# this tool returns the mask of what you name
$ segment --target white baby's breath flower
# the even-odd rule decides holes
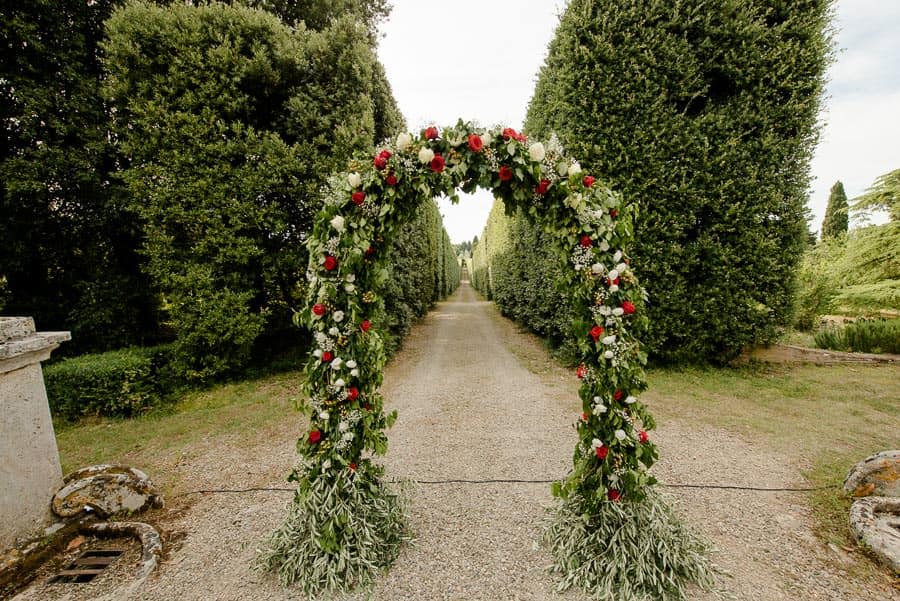
[[[346,432],[349,427],[349,424],[345,421],[342,420],[339,424],[338,429],[341,432]]]
[[[354,172],[349,174],[347,178],[349,184],[352,188],[356,188],[360,186],[362,181],[360,174]]]
[[[420,162],[426,164],[431,162],[434,158],[434,152],[430,148],[424,147],[418,152],[418,158]]]
[[[627,435],[624,430],[619,429],[615,431],[615,436],[617,440],[621,441],[625,440],[626,437],[627,439]]]
[[[332,316],[334,321],[338,323],[339,323],[344,320],[345,315],[343,311],[338,310],[334,312]]]
[[[536,142],[529,146],[529,155],[532,160],[537,162],[541,161],[545,158],[546,154],[546,150],[542,143]]]
[[[337,232],[342,233],[345,228],[345,220],[341,215],[337,215],[331,219],[330,224]]]
[[[407,149],[410,145],[412,141],[412,136],[408,133],[402,133],[397,136],[396,142],[396,146],[399,151],[403,151]]]
[[[567,172],[569,176],[573,176],[581,173],[581,168],[579,162],[573,162],[568,168]]]

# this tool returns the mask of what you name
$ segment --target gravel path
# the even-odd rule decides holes
[[[385,460],[389,476],[425,480],[454,479],[547,479],[565,474],[576,435],[571,427],[578,412],[577,379],[548,361],[539,343],[502,318],[491,304],[480,300],[466,283],[447,302],[441,303],[414,330],[386,373],[383,393],[401,416],[390,433],[391,447]],[[403,552],[392,571],[380,580],[373,592],[352,594],[345,599],[410,600],[499,600],[558,599],[553,580],[544,570],[550,558],[535,545],[544,508],[551,500],[547,484],[421,484],[412,495],[411,519],[418,541]],[[814,538],[802,494],[753,493],[737,491],[673,489],[682,515],[714,541],[720,552],[714,558],[733,575],[722,584],[735,598],[750,601],[900,599],[886,575],[852,581],[837,564],[843,559]],[[260,492],[236,495],[207,495],[163,520],[167,530],[185,536],[138,598],[145,600],[266,600],[298,598],[268,577],[248,569],[259,540],[281,520],[290,493]],[[726,431],[667,421],[655,435],[663,459],[655,470],[664,482],[726,482],[734,484],[786,486],[802,483],[796,463],[773,454],[762,442],[743,439]],[[199,460],[196,487],[282,486],[293,457],[296,428],[284,428],[284,436],[261,441],[255,446],[213,448]],[[101,588],[63,591],[58,586],[33,589],[21,599],[88,599],[100,596]],[[699,593],[691,598],[703,601],[716,597]],[[583,599],[579,592],[569,592],[565,599]]]

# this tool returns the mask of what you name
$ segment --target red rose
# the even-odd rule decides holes
[[[623,393],[622,391],[617,389],[614,394],[614,400],[618,401],[622,399]]]
[[[595,449],[596,455],[598,459],[603,460],[607,457],[609,450],[606,446],[600,446]]]
[[[593,176],[587,175],[582,179],[583,186],[588,188],[592,187],[595,182],[595,178]]]
[[[616,209],[612,209],[609,214],[610,214],[611,217],[615,219],[617,216],[618,212]]]
[[[432,140],[438,138],[438,130],[434,125],[429,127],[424,130],[424,135],[427,140]]]
[[[587,368],[584,364],[580,364],[576,370],[576,376],[580,379],[581,379],[585,376],[587,372]]]
[[[621,306],[623,310],[624,314],[629,315],[635,313],[635,308],[634,304],[629,301],[624,301]]]
[[[589,248],[593,246],[593,242],[590,236],[588,235],[583,235],[580,240],[580,244],[582,247]]]
[[[581,420],[585,422],[587,422],[589,418],[589,417],[586,412],[582,412],[581,416]]]
[[[596,324],[590,331],[590,335],[595,342],[604,334],[604,328]]]
[[[358,398],[359,394],[358,388],[354,387],[350,387],[347,391],[347,399],[350,401],[354,401]]]
[[[445,166],[445,161],[441,154],[435,154],[435,155],[430,164],[431,169],[436,173],[441,173]]]
[[[331,271],[335,269],[338,263],[336,258],[330,255],[325,257],[324,266],[327,271]]]
[[[365,193],[361,191],[357,191],[352,194],[352,201],[356,206],[362,205],[366,197]]]
[[[546,179],[542,179],[539,184],[535,189],[535,192],[540,195],[545,195],[548,190],[550,185],[550,181]]]
[[[615,279],[611,281],[607,278],[607,281],[608,285],[612,286],[613,285],[619,285],[620,278],[618,277],[615,278]]]
[[[387,163],[387,159],[392,155],[387,151],[383,151],[378,155],[376,156],[373,162],[377,170],[382,170],[386,167]]]
[[[647,432],[642,430],[639,434],[639,441],[642,443],[647,443],[649,440],[649,436]]]
[[[370,330],[371,326],[371,322],[368,320],[363,320],[360,325],[360,327],[363,332],[367,332]]]
[[[349,469],[354,472],[357,470],[357,464],[352,462],[348,465],[348,467]]]
[[[315,303],[312,308],[312,313],[315,315],[320,317],[324,315],[326,311],[325,305],[320,303]]]
[[[474,152],[480,152],[483,147],[483,142],[481,137],[475,134],[470,134],[468,137],[468,148]]]
[[[502,131],[502,135],[505,140],[513,139],[523,143],[528,139],[524,135],[520,134],[512,128],[506,128]]]
[[[392,173],[386,177],[386,183],[390,186],[396,186],[398,182],[397,177]]]
[[[322,362],[326,363],[330,363],[333,359],[334,358],[333,353],[329,351],[325,351],[322,355]]]
[[[614,501],[614,502],[619,500],[621,496],[621,493],[616,489],[610,489],[608,493],[608,497],[610,501]]]
[[[505,165],[501,166],[498,173],[500,181],[503,182],[510,181],[513,177],[513,172],[511,168]]]
[[[321,432],[318,430],[313,430],[309,432],[308,440],[310,444],[318,443],[321,439]]]

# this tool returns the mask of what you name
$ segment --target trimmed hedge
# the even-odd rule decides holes
[[[43,373],[51,412],[56,417],[71,421],[87,415],[131,417],[159,405],[168,387],[168,379],[165,375],[170,356],[171,347],[167,345],[154,347],[134,347],[97,354],[90,354],[63,360],[45,367]]]

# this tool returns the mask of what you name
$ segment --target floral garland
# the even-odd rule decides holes
[[[457,202],[456,190],[490,189],[512,211],[520,207],[552,234],[573,268],[565,276],[564,288],[579,317],[574,324],[583,360],[576,371],[584,410],[577,422],[578,437],[571,474],[553,486],[555,496],[580,495],[589,510],[603,503],[643,499],[655,479],[646,472],[659,455],[648,434],[655,422],[637,396],[646,387],[643,368],[647,359],[632,331],[642,325],[645,294],[634,274],[624,249],[633,236],[633,207],[622,203],[621,197],[565,155],[559,141],[533,142],[511,128],[482,128],[461,121],[449,128],[428,127],[415,136],[406,132],[380,148],[372,158],[351,163],[350,172],[331,178],[324,190],[325,203],[307,243],[310,257],[308,307],[295,317],[312,329],[315,345],[305,366],[306,408],[312,429],[297,443],[301,461],[290,477],[304,490],[316,479],[364,475],[368,479],[377,479],[383,471],[371,458],[387,451],[386,429],[396,420],[396,413],[385,414],[379,389],[386,358],[382,339],[383,303],[379,293],[384,279],[385,248],[399,225],[412,218],[418,204],[443,194]]]

